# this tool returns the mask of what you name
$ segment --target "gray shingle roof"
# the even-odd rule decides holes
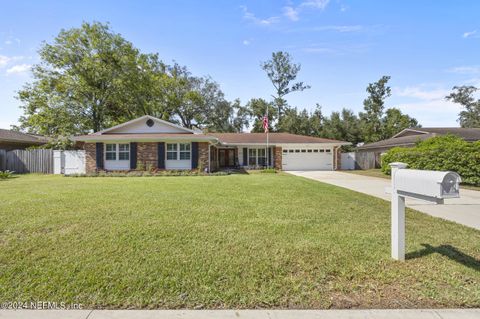
[[[456,135],[462,138],[467,141],[475,141],[480,140],[480,128],[417,128],[413,129],[407,129],[397,134],[398,137],[395,137],[368,144],[358,147],[359,150],[364,150],[380,148],[385,148],[399,146],[410,146],[414,144],[419,141],[425,140],[432,137],[450,134]],[[407,133],[414,131],[418,133],[414,135],[401,136],[401,133],[405,131],[411,131]]]
[[[3,129],[0,129],[0,141],[5,142],[10,142],[30,144],[35,144],[39,145],[44,144],[49,140],[43,136],[36,135],[23,133],[21,132]]]

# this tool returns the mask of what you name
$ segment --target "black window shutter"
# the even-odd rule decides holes
[[[243,166],[248,166],[248,148],[243,148]]]
[[[272,155],[271,157],[272,153],[272,150],[269,146],[268,151],[268,165],[271,166],[272,166]]]
[[[103,148],[103,143],[96,143],[96,168],[98,169],[102,169],[104,168],[104,164],[103,157],[104,159]]]
[[[136,169],[137,159],[137,144],[136,142],[132,142],[131,144],[130,142],[130,169]]]
[[[192,147],[191,165],[192,169],[197,169],[198,167],[198,142],[192,142],[191,149]]]
[[[165,169],[165,143],[163,142],[159,142],[157,146],[157,158],[158,166],[157,164],[158,169]]]

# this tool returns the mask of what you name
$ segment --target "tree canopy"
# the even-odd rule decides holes
[[[239,99],[228,101],[218,83],[208,76],[194,76],[187,68],[175,62],[168,64],[162,61],[158,54],[143,53],[119,34],[112,31],[107,23],[83,23],[80,27],[61,31],[51,43],[43,43],[39,51],[41,61],[33,67],[33,81],[27,84],[17,93],[23,114],[19,120],[21,130],[50,136],[54,147],[70,147],[70,136],[95,132],[146,114],[176,123],[185,127],[218,132],[241,132],[250,127],[253,132],[263,132],[262,120],[268,108],[270,131],[285,132],[343,140],[354,143],[371,142],[390,137],[404,128],[418,126],[418,122],[394,107],[385,111],[385,100],[392,94],[388,83],[390,76],[384,76],[367,87],[368,96],[364,101],[364,111],[357,114],[346,108],[332,112],[330,116],[323,115],[321,106],[317,104],[312,112],[288,105],[285,96],[293,92],[299,92],[311,87],[296,80],[301,67],[295,63],[289,53],[280,51],[272,53],[271,59],[261,65],[275,88],[272,101],[252,97],[244,106]],[[466,110],[459,115],[462,126],[478,126],[480,102],[471,96],[477,89],[472,87],[460,87],[447,98],[465,106]]]
[[[452,93],[446,97],[446,99],[453,102],[461,105],[464,109],[459,114],[458,120],[461,126],[465,128],[480,128],[480,99],[476,99],[473,94],[478,91],[478,88],[471,86],[455,86]]]

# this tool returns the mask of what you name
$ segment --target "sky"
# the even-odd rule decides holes
[[[462,108],[443,99],[455,85],[472,85],[480,87],[480,19],[480,1],[438,1],[434,0],[398,1],[364,1],[344,0],[210,1],[138,1],[42,1],[0,0],[0,128],[8,128],[16,123],[22,113],[15,95],[22,86],[32,81],[30,67],[40,61],[37,52],[43,42],[51,43],[60,30],[80,26],[83,21],[109,23],[112,30],[120,34],[145,53],[159,53],[162,60],[168,63],[174,61],[187,66],[194,75],[211,77],[218,82],[229,101],[239,97],[244,104],[251,98],[270,98],[275,91],[259,63],[270,59],[272,51],[288,51],[302,68],[297,79],[310,85],[311,89],[286,96],[290,105],[303,109],[313,110],[318,102],[326,115],[345,107],[357,112],[362,110],[368,83],[374,82],[384,75],[391,76],[392,95],[386,102],[386,107],[395,107],[416,118],[423,127],[458,126],[457,116]]]

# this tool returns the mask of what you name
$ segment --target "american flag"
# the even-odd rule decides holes
[[[268,117],[266,115],[263,117],[263,121],[262,121],[263,123],[264,133],[268,133],[269,131],[269,126]]]

